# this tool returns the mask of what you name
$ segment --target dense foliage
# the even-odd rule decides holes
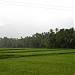
[[[0,47],[3,48],[27,48],[25,47],[30,48],[35,48],[33,47],[38,48],[75,48],[75,32],[74,28],[66,29],[60,29],[60,31],[57,27],[54,32],[53,28],[52,30],[51,28],[49,32],[37,33],[31,36],[28,36],[24,38],[21,37],[20,39],[16,38],[18,39],[14,38],[10,38],[4,37],[5,38],[0,38]]]

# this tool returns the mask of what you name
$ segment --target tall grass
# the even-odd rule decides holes
[[[15,49],[10,48],[12,49],[7,48],[9,49],[5,49],[1,48],[0,51],[0,75],[75,75],[75,70],[74,72],[75,68],[75,49],[68,49],[70,50],[66,49],[42,49],[30,48],[20,49],[22,48],[18,49],[19,48]]]

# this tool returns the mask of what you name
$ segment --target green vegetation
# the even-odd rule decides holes
[[[60,29],[60,31],[57,27],[54,32],[53,28],[52,30],[51,28],[49,32],[37,33],[31,36],[28,36],[24,38],[21,37],[20,39],[16,38],[18,39],[14,38],[10,38],[4,37],[5,38],[0,38],[0,48],[75,48],[75,32],[74,28],[66,29]]]
[[[21,37],[20,39],[16,38],[11,38],[3,37],[5,38],[0,38],[0,75],[75,75],[75,48],[74,50],[75,46],[75,32],[74,28],[66,29],[60,29],[60,31],[57,27],[54,32],[51,28],[49,32],[37,33],[31,36],[28,36],[24,38]]]
[[[22,48],[24,49],[20,48],[0,48],[0,75],[75,75],[75,49],[54,49],[38,48]]]

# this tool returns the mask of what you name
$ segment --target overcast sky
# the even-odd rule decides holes
[[[12,37],[18,37],[23,36],[23,37],[28,35],[28,36],[36,33],[37,32],[41,33],[42,32],[49,31],[49,29],[62,28],[69,28],[74,27],[74,14],[73,10],[74,6],[73,7],[74,0],[0,0],[0,37],[5,37],[3,36]]]

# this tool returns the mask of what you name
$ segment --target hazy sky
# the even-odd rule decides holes
[[[58,28],[67,28],[74,27],[74,14],[73,10],[74,6],[73,7],[74,0],[0,0],[0,37],[5,37],[3,36],[12,37],[17,37],[31,35],[37,32],[40,32],[49,31],[49,29],[53,28],[53,29],[57,27]]]

